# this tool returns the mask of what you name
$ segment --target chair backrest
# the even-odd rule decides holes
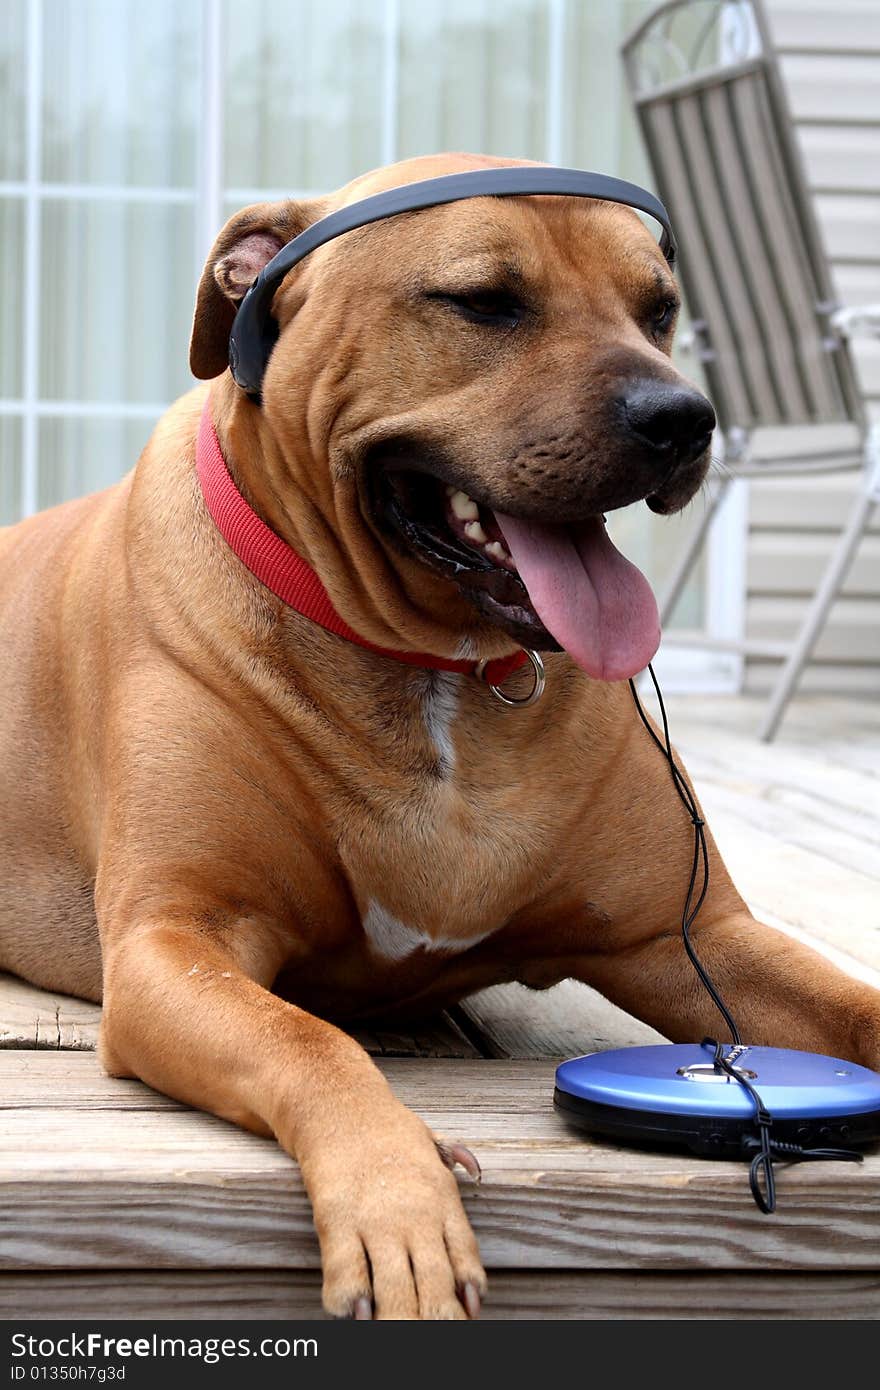
[[[863,404],[848,347],[828,322],[836,306],[827,262],[761,0],[671,0],[653,11],[625,40],[624,63],[658,190],[668,209],[679,245],[679,272],[710,394],[723,430],[851,421],[866,429]]]

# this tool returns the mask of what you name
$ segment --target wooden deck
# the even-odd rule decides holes
[[[551,1105],[554,1058],[592,1049],[655,1039],[655,1033],[570,981],[539,995],[514,986],[490,990],[413,1036],[377,1029],[363,1039],[399,1093],[436,1130],[472,1146],[483,1164],[483,1184],[461,1183],[492,1283],[484,1316],[497,1318],[876,1317],[880,1311],[880,1152],[858,1167],[824,1163],[786,1170],[780,1181],[780,1212],[764,1218],[750,1202],[744,1166],[628,1150],[575,1136],[556,1116]],[[319,1317],[318,1253],[297,1169],[274,1145],[128,1081],[104,1077],[94,1053],[99,1010],[0,977],[0,1317]],[[769,749],[754,741],[759,706],[751,700],[678,698],[669,701],[672,727],[724,856],[756,914],[822,951],[850,972],[880,986],[880,710],[864,703],[816,698],[796,701],[777,744]]]

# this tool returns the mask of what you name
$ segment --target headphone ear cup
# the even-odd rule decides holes
[[[258,405],[262,403],[262,391],[254,382],[246,364],[241,361],[236,331],[239,315],[237,315],[230,331],[228,347],[228,365],[234,380],[246,393],[251,401]],[[258,331],[261,359],[264,371],[279,336],[278,322],[272,314],[266,313],[259,325]],[[244,306],[246,295],[240,308]]]

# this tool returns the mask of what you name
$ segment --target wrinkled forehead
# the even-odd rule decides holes
[[[325,268],[337,274],[345,260],[371,265],[378,280],[391,272],[396,278],[417,272],[471,271],[476,279],[495,275],[535,283],[548,278],[635,278],[660,288],[673,282],[655,235],[631,207],[580,197],[522,197],[478,197],[388,218],[332,240],[313,258]]]

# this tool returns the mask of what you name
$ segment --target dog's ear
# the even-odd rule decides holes
[[[201,379],[210,379],[222,373],[228,365],[229,336],[238,306],[256,276],[284,245],[322,215],[326,209],[322,201],[285,201],[253,205],[235,214],[224,227],[211,250],[199,283],[190,344],[190,365],[193,375]]]

